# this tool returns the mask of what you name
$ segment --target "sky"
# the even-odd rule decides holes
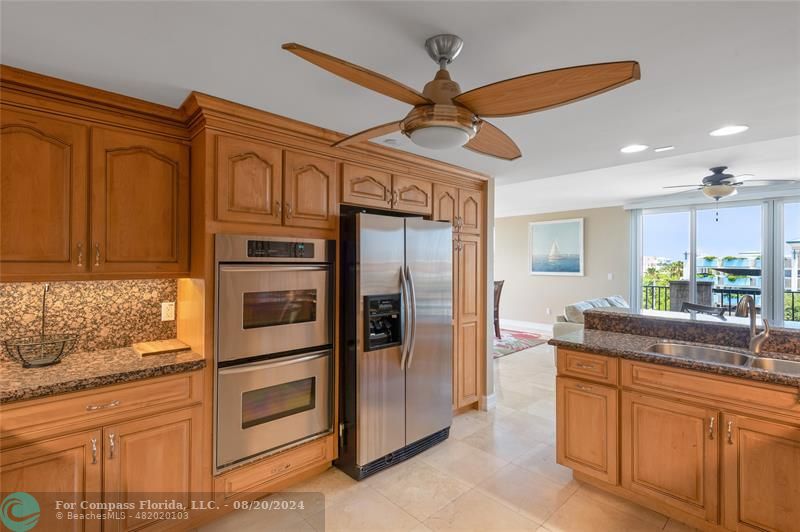
[[[715,221],[716,208],[697,210],[698,257],[708,256],[723,257],[750,252],[761,253],[761,207],[757,205],[719,208],[719,222]],[[690,244],[689,213],[685,212],[644,215],[643,221],[643,256],[664,257],[675,260],[683,260],[685,252],[689,251]],[[800,239],[800,203],[790,203],[785,206],[784,236],[785,240]],[[788,255],[790,249],[786,245],[784,252]]]

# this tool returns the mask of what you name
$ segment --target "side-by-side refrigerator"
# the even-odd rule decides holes
[[[341,390],[338,467],[358,480],[417,454],[447,438],[452,420],[452,354],[453,338],[452,317],[452,232],[450,223],[355,212],[342,215],[340,245],[342,250],[341,279]]]

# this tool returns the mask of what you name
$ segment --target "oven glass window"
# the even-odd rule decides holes
[[[249,329],[316,321],[317,293],[316,289],[304,289],[300,290],[270,291],[266,292],[248,292],[243,294],[243,329]]]
[[[304,379],[249,391],[242,394],[242,428],[244,429],[302,412],[315,409],[315,376]]]

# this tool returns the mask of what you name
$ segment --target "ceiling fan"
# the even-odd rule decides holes
[[[667,186],[663,189],[692,188],[702,191],[707,196],[717,201],[723,198],[731,196],[736,194],[739,187],[746,186],[763,186],[793,184],[800,184],[800,180],[758,179],[749,179],[753,174],[746,174],[736,175],[725,173],[727,166],[719,166],[708,169],[713,173],[702,179],[701,184]]]
[[[404,118],[365,130],[338,141],[334,146],[345,146],[400,131],[418,145],[430,149],[443,149],[461,146],[473,151],[507,160],[513,160],[522,156],[515,142],[498,128],[485,120],[486,117],[506,117],[527,114],[567,104],[617,88],[640,78],[639,64],[635,61],[610,62],[565,68],[530,74],[494,83],[465,92],[450,77],[446,67],[459,55],[463,45],[462,39],[455,35],[443,34],[429,38],[424,44],[429,56],[440,66],[433,80],[427,83],[421,93],[416,90],[375,72],[295,43],[285,43],[282,48],[332,73],[364,87],[412,105],[413,109]]]

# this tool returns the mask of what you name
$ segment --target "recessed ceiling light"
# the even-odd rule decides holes
[[[658,147],[653,150],[656,152],[661,152],[670,151],[675,149],[675,147],[670,145],[671,146],[666,146]]]
[[[647,150],[649,146],[641,144],[633,144],[631,145],[625,146],[620,149],[620,152],[628,154],[641,152]]]
[[[730,126],[725,126],[712,131],[708,134],[711,136],[726,136],[741,133],[749,129],[749,126],[743,125],[728,125]]]

